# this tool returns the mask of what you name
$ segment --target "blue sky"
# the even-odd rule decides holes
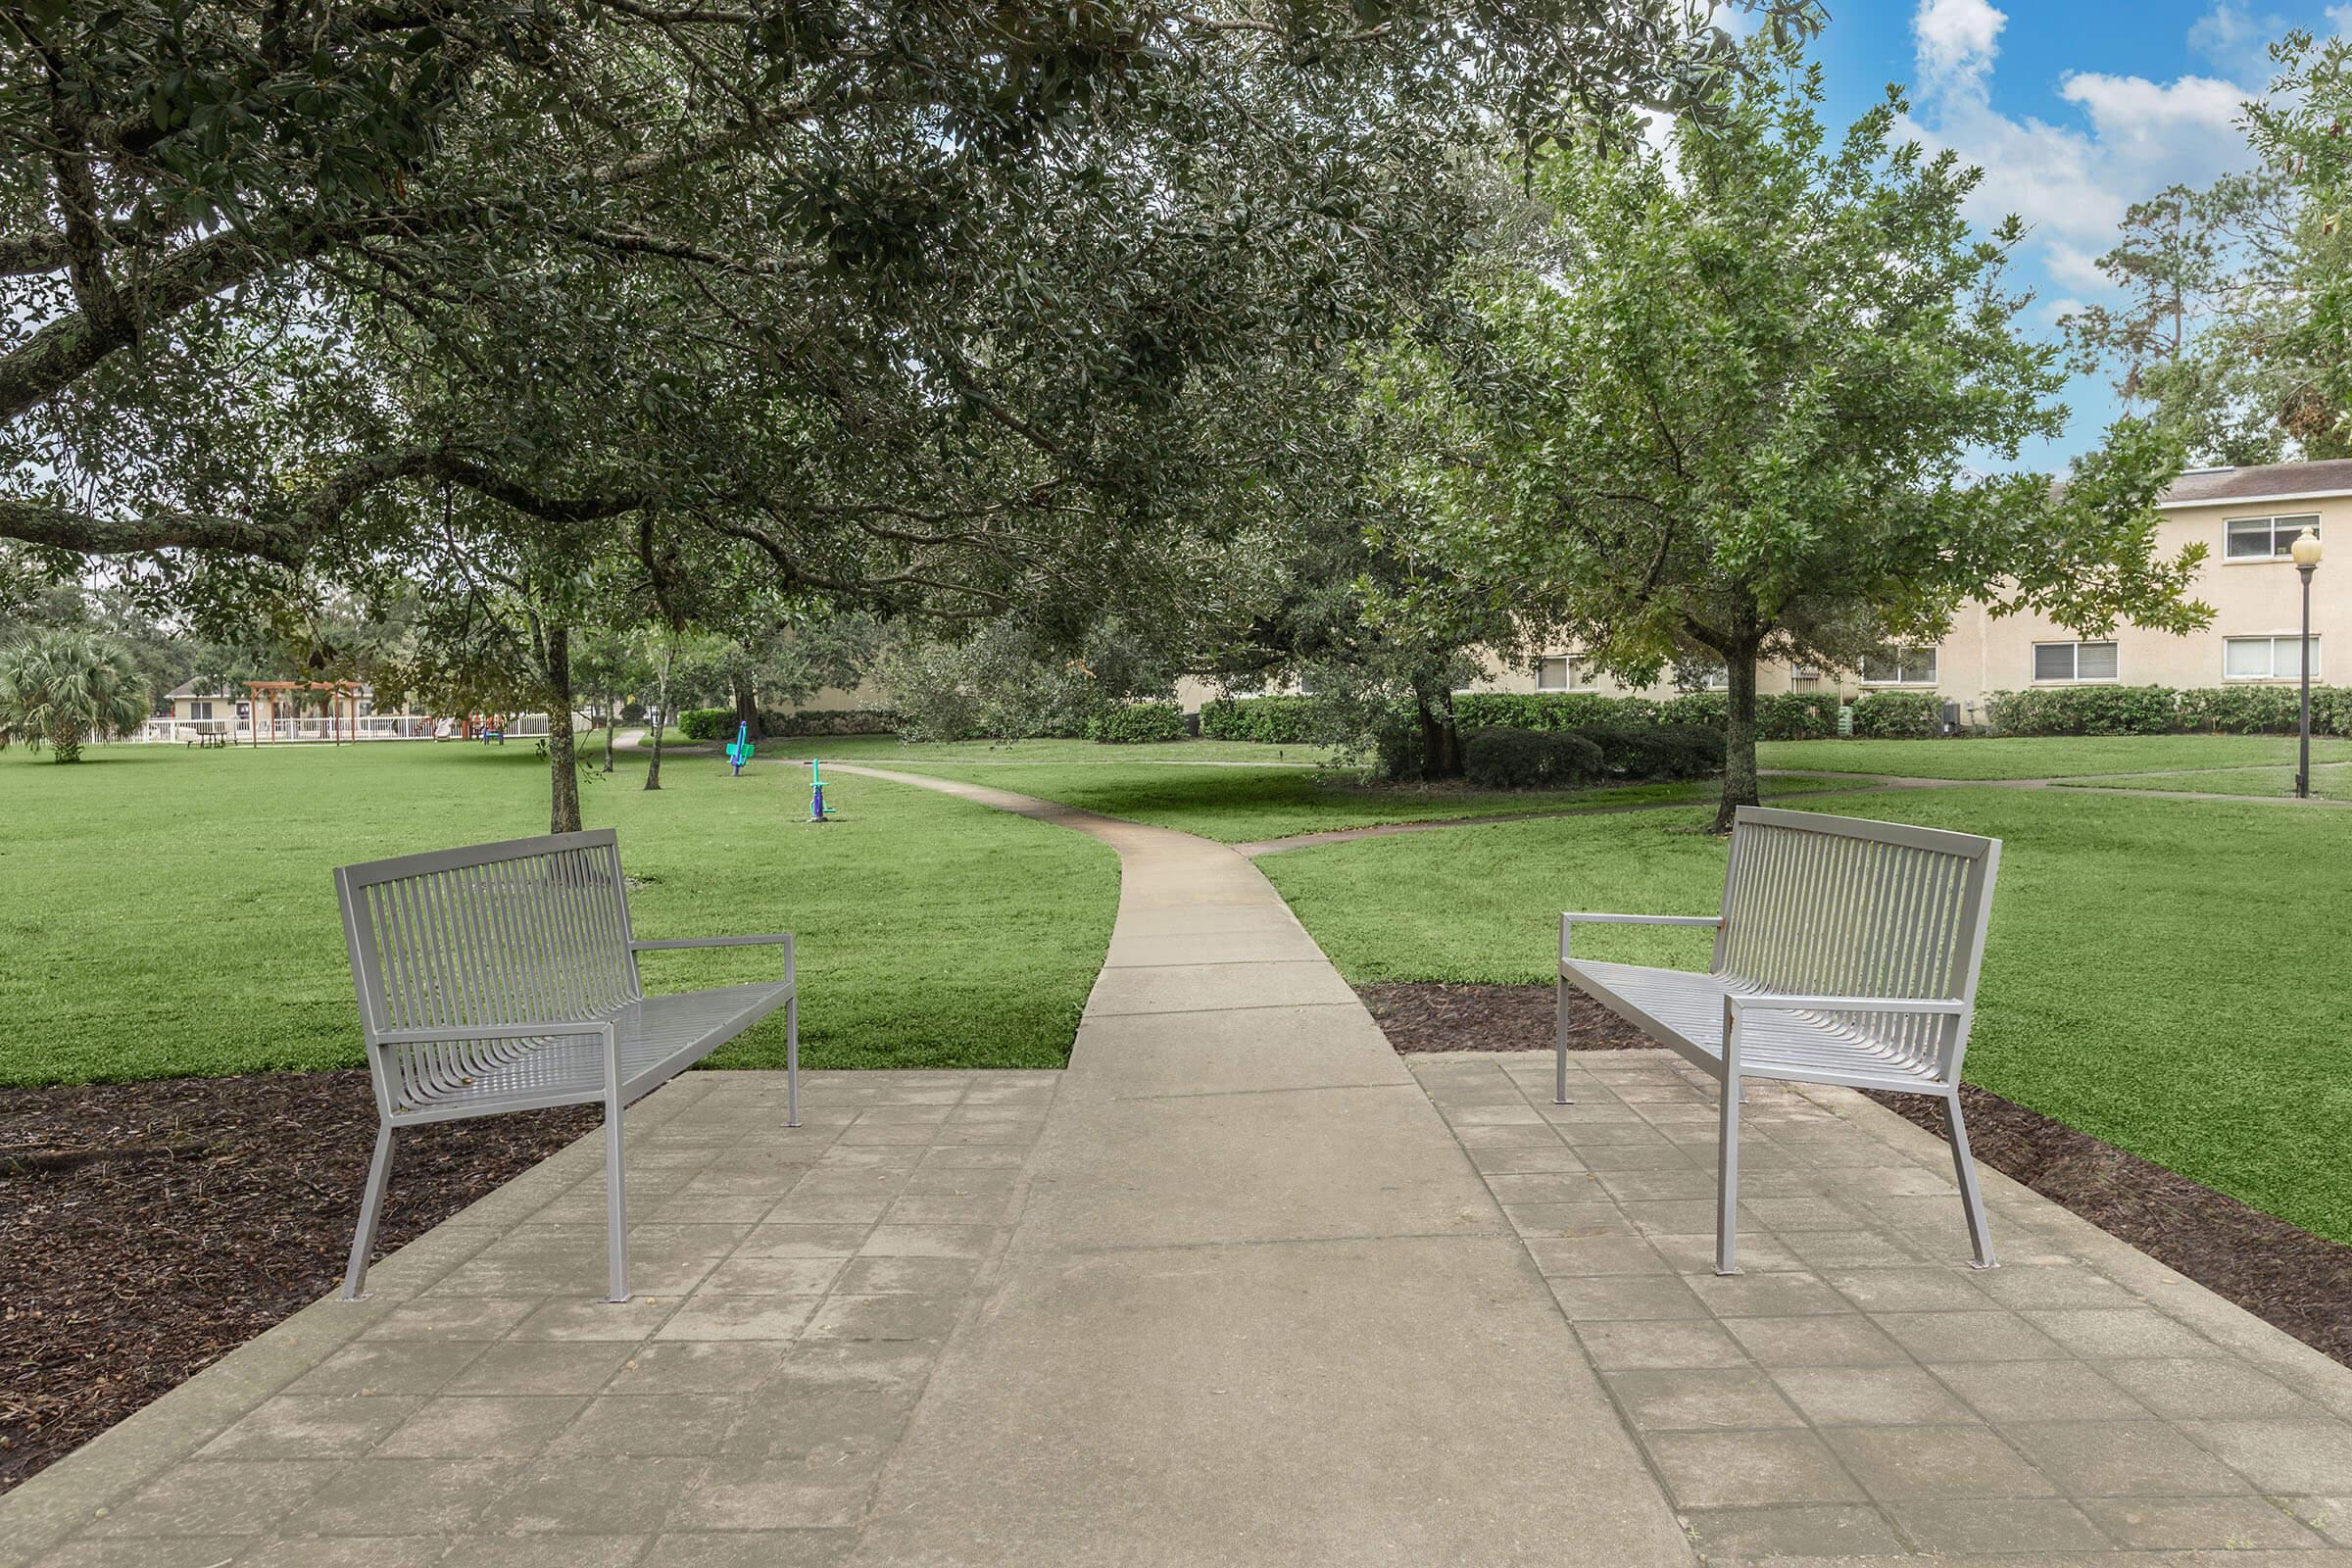
[[[1911,133],[1933,147],[1949,147],[1986,172],[1974,216],[1984,223],[2015,211],[2031,225],[2018,276],[2036,293],[2034,326],[2055,333],[2055,318],[2076,303],[2111,297],[2092,263],[2111,243],[2127,206],[2174,181],[2200,183],[2251,162],[2233,121],[2242,100],[2259,94],[2269,78],[2266,45],[2293,25],[2324,33],[2352,28],[2352,3],[2213,0],[1827,0],[1832,19],[1814,53],[1825,67],[1834,120],[1847,122],[1875,101],[1890,81],[1908,84],[1913,104]],[[2103,378],[2082,378],[2068,389],[2073,417],[2065,439],[2026,457],[2034,467],[2055,467],[2094,445],[2118,407]]]

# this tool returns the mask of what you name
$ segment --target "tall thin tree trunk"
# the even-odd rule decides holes
[[[551,833],[578,832],[582,827],[575,744],[571,723],[573,693],[568,661],[568,627],[559,622],[544,625],[541,640],[550,709],[547,744],[551,777]]]
[[[1738,807],[1759,805],[1756,742],[1756,654],[1752,644],[1726,658],[1729,703],[1725,733],[1727,757],[1719,809],[1712,831],[1728,834],[1734,826]]]
[[[604,712],[607,739],[604,751],[602,772],[610,776],[614,770],[614,749],[619,710],[618,698],[615,694],[608,693]]]
[[[755,741],[765,739],[758,706],[756,689],[748,679],[735,686],[733,692],[735,710],[739,724],[748,725],[748,737]]]
[[[670,717],[667,699],[667,683],[670,675],[672,651],[665,641],[657,689],[657,711],[661,720],[653,728],[651,759],[644,788],[649,791],[661,790],[660,776],[662,751],[662,737]]]

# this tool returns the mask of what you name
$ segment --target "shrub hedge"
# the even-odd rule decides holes
[[[735,709],[689,709],[680,714],[679,725],[688,741],[708,741],[718,737],[723,730],[730,740],[737,720]]]
[[[760,715],[761,733],[773,737],[811,737],[897,733],[899,715],[886,710],[859,710],[786,711],[763,710]],[[738,719],[734,708],[687,710],[679,715],[678,723],[688,741],[732,740]]]
[[[1302,696],[1268,696],[1243,699],[1219,698],[1203,704],[1200,712],[1201,737],[1205,739],[1282,744],[1307,744],[1318,736],[1321,711],[1316,698]]]
[[[1722,729],[1690,724],[1658,724],[1647,726],[1583,728],[1572,732],[1592,743],[1600,753],[1604,775],[1625,781],[1691,779],[1719,775],[1725,766],[1727,748]]]
[[[1989,694],[1986,700],[1987,718],[1998,733],[2022,736],[2111,735],[2211,732],[2247,734],[2295,732],[2299,722],[2299,689],[2288,684],[2181,689],[2153,686],[2054,687]],[[2352,735],[2352,688],[2313,687],[2312,719],[2314,732]]]
[[[1464,743],[1464,769],[1471,783],[1490,789],[1566,788],[1591,783],[1602,776],[1604,765],[1601,748],[1585,735],[1567,731],[1543,731],[1495,727],[1467,732]]]
[[[1137,702],[1117,705],[1101,710],[1086,720],[1086,737],[1102,744],[1142,744],[1183,740],[1186,733],[1182,711],[1175,702]]]
[[[1853,705],[1852,733],[1858,738],[1934,738],[1941,732],[1942,703],[1937,693],[1883,691],[1863,694]]]

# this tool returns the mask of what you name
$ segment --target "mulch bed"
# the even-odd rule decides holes
[[[339,1284],[377,1123],[368,1074],[354,1070],[0,1091],[0,1492],[4,1492]],[[595,1107],[569,1107],[416,1129],[402,1134],[379,1238],[386,1250],[412,1239],[597,1125]]]
[[[1978,1158],[2339,1362],[2352,1366],[2352,1248],[2320,1238],[2167,1169],[1989,1092],[1965,1087],[1962,1099],[1973,1150]],[[1545,986],[1429,984],[1372,984],[1359,990],[1397,1051],[1551,1050],[1553,990]],[[1638,1049],[1652,1044],[1588,998],[1575,994],[1571,1004],[1571,1049]],[[1944,1134],[1942,1105],[1923,1097],[1874,1094],[1870,1097],[1941,1138]]]

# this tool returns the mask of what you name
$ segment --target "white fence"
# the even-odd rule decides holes
[[[332,718],[323,715],[278,718],[255,724],[250,718],[219,717],[209,719],[157,717],[148,719],[132,738],[140,742],[189,744],[204,740],[241,745],[283,743],[329,743],[350,741],[463,739],[463,721],[417,713]],[[509,718],[502,732],[510,739],[544,738],[550,731],[546,713],[525,713]],[[583,720],[575,714],[574,731],[583,727]]]

